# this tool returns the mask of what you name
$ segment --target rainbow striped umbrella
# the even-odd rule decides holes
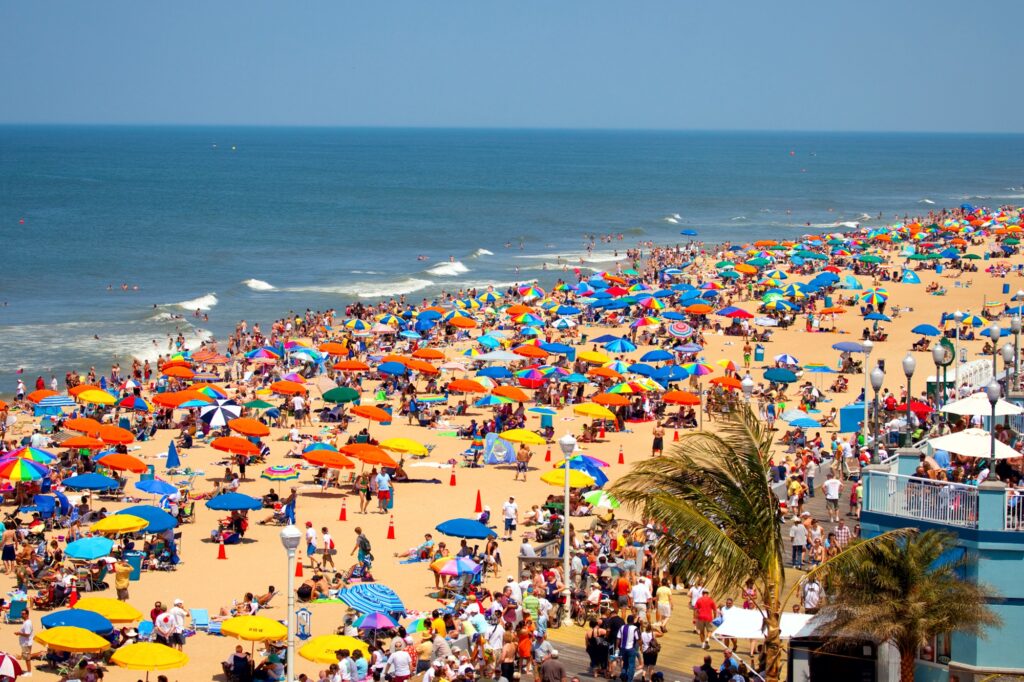
[[[657,318],[648,316],[644,316],[639,318],[630,324],[630,328],[636,328],[650,326],[656,326],[661,324],[661,320]]]
[[[45,465],[55,460],[56,456],[47,451],[29,446],[26,446],[21,448],[3,453],[0,458],[4,460],[12,458],[16,458],[26,460]]]
[[[866,302],[877,305],[878,304],[887,301],[888,297],[887,289],[882,288],[874,288],[866,290],[862,295],[861,299]]]
[[[653,297],[649,297],[639,301],[639,304],[642,308],[650,310],[662,310],[666,307],[664,303]]]
[[[0,460],[0,478],[6,479],[12,482],[17,482],[39,480],[47,474],[47,467],[27,459],[15,458]]]
[[[142,397],[131,395],[118,402],[119,407],[136,411],[149,413],[153,411],[152,405]]]
[[[694,332],[693,328],[688,323],[676,321],[670,324],[667,329],[672,336],[682,339],[689,338]]]
[[[295,467],[284,465],[273,465],[263,471],[261,478],[273,481],[282,481],[293,480],[299,478],[299,473]]]
[[[532,285],[519,287],[518,294],[524,299],[538,298],[536,299],[544,298],[546,294],[542,288]]]
[[[695,362],[683,365],[683,368],[692,376],[704,376],[712,373],[714,370],[712,366],[704,363]]]

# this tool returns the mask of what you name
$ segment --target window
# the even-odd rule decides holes
[[[933,638],[919,649],[918,654],[918,659],[922,661],[936,663],[942,665],[947,665],[951,659],[951,633],[944,633]]]

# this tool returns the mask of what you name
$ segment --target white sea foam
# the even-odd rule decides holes
[[[747,220],[747,216],[740,215],[742,216],[736,216],[731,218],[730,220],[735,221],[740,221]]]
[[[449,283],[446,283],[446,290],[459,289],[467,289],[474,288],[478,290],[485,290],[489,287],[499,292],[511,287],[529,283],[535,283],[537,279],[522,279],[524,280],[499,282],[480,280],[461,280]]]
[[[553,263],[561,261],[558,265],[567,264],[571,266],[579,263],[581,258],[584,262],[595,263],[614,262],[627,259],[624,253],[615,254],[615,252],[608,251],[606,252],[595,252],[591,253],[583,252],[553,253],[527,255],[515,256],[519,259],[538,260],[543,260]]]
[[[273,291],[277,288],[265,281],[257,279],[248,279],[241,282],[254,291]]]
[[[487,249],[483,248],[478,248],[472,255],[473,258],[484,256],[493,256],[494,254],[493,252]]]
[[[919,203],[922,203],[932,205],[934,205],[936,202],[932,200],[926,198],[919,200],[918,204]]]
[[[403,295],[418,291],[434,285],[434,281],[410,277],[399,281],[381,282],[360,282],[331,286],[318,286],[292,287],[285,290],[291,292],[302,292],[336,294],[344,296],[352,296],[364,298],[378,298]]]
[[[830,223],[814,223],[813,224],[801,226],[818,229],[844,228],[855,229],[860,227],[860,223],[855,221],[838,221]]]
[[[219,301],[215,293],[212,292],[196,298],[166,305],[175,306],[185,310],[193,311],[197,309],[207,311],[216,306]]]
[[[679,219],[673,216],[669,216],[664,218],[664,221],[670,223],[675,224],[679,224]]]
[[[461,261],[454,261],[452,262],[446,262],[438,263],[426,270],[427,273],[436,276],[445,276],[450,277],[455,276],[469,272],[469,268],[464,265]]]

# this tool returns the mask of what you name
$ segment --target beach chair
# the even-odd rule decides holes
[[[9,608],[4,614],[4,623],[19,623],[23,621],[25,616],[25,612],[27,608],[27,601],[23,600],[11,601]]]
[[[210,625],[210,618],[208,609],[202,609],[196,608],[194,609],[190,609],[190,614],[192,622],[192,627],[197,631],[209,631]]]
[[[154,623],[151,621],[141,621],[138,626],[138,637],[139,641],[148,641],[152,640],[154,631]]]
[[[52,434],[54,431],[54,424],[52,419],[49,415],[40,420],[39,427],[40,433],[47,434]]]

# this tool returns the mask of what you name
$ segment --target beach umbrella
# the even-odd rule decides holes
[[[584,403],[573,406],[573,410],[574,414],[594,418],[615,419],[615,415],[605,407],[594,403]]]
[[[253,615],[243,615],[226,619],[222,623],[221,631],[223,635],[252,642],[278,641],[287,638],[287,627],[278,621],[263,616]]]
[[[69,543],[65,549],[65,554],[68,558],[90,561],[109,555],[113,546],[113,542],[110,538],[93,536],[79,539]]]
[[[337,363],[333,366],[333,369],[346,372],[365,371],[371,369],[367,363],[357,360],[344,360]]]
[[[911,330],[912,333],[927,336],[938,336],[942,333],[938,328],[933,325],[927,324],[919,324]]]
[[[930,439],[926,442],[935,450],[944,450],[961,456],[981,458],[987,458],[991,457],[992,437],[987,430],[976,428],[971,428]],[[995,460],[1017,458],[1022,455],[1011,447],[995,439]]]
[[[343,386],[339,386],[326,391],[322,397],[325,402],[336,403],[345,403],[357,401],[360,397],[360,393],[351,387]]]
[[[984,319],[976,315],[966,315],[961,322],[961,326],[968,326],[976,328],[980,327],[985,325],[986,323]]]
[[[667,326],[667,330],[670,335],[682,339],[689,338],[694,332],[693,328],[685,322],[673,322]]]
[[[626,339],[622,338],[618,338],[612,341],[611,341],[604,345],[604,348],[609,351],[615,353],[625,353],[635,351],[636,347],[633,343]]]
[[[570,488],[581,488],[595,486],[595,478],[581,470],[570,468],[568,472],[568,480]],[[566,471],[563,469],[556,469],[545,473],[540,477],[542,481],[553,486],[564,487],[566,479]]]
[[[546,444],[546,440],[542,437],[534,432],[523,429],[513,429],[499,433],[501,439],[511,442],[523,443],[529,445],[538,445],[542,446]]]
[[[136,489],[150,494],[163,496],[177,492],[177,487],[172,484],[156,478],[152,479],[139,481],[133,484]]]
[[[152,505],[135,505],[115,512],[114,516],[124,515],[144,519],[147,525],[144,528],[145,532],[150,533],[160,533],[178,526],[178,522],[175,516],[160,508]]]
[[[580,457],[573,457],[568,460],[570,470],[576,470],[584,473],[591,477],[594,481],[593,486],[600,487],[604,485],[609,481],[607,476],[601,469],[601,467],[591,464],[588,460]],[[565,464],[564,459],[554,464],[555,469],[565,469]]]
[[[832,348],[842,352],[866,352],[868,348],[860,343],[851,341],[845,341],[833,344]]]
[[[262,508],[262,502],[258,499],[242,493],[232,492],[228,492],[214,497],[206,502],[206,507],[211,510],[226,511],[249,510],[258,510]]]
[[[87,436],[75,436],[64,441],[59,444],[61,448],[99,450],[106,448],[106,444],[99,439]]]
[[[221,428],[227,425],[228,422],[239,417],[241,413],[241,408],[234,400],[218,399],[212,404],[201,408],[199,418],[214,428]]]
[[[494,395],[508,398],[516,402],[526,402],[530,400],[530,398],[521,388],[514,386],[498,386],[491,390],[493,395]]]
[[[602,490],[598,490],[583,494],[583,500],[593,507],[603,507],[611,509],[616,509],[620,507],[620,502],[612,495]]]
[[[139,412],[149,413],[153,411],[152,405],[140,396],[131,395],[124,398],[117,403],[119,407]]]
[[[57,651],[75,653],[98,653],[108,649],[112,646],[108,640],[83,628],[71,626],[59,626],[44,630],[35,634],[35,641],[40,643],[53,650]]]
[[[38,389],[28,394],[25,398],[29,403],[38,404],[43,400],[50,397],[58,396],[58,393],[49,389]]]
[[[180,460],[175,442],[173,439],[169,442],[165,463],[165,469],[172,470],[180,467]]]
[[[347,648],[350,652],[358,650],[362,651],[365,658],[369,658],[369,645],[361,640],[348,636],[332,634],[313,637],[298,650],[298,655],[309,661],[322,664],[338,663],[336,651]]]
[[[75,609],[69,609],[50,613],[42,617],[40,621],[43,627],[48,629],[56,627],[68,626],[81,628],[100,635],[109,634],[113,629],[113,623],[105,617],[97,613],[91,611]],[[4,675],[0,669],[0,676]]]
[[[791,383],[797,380],[796,374],[790,370],[782,368],[770,368],[764,372],[764,378],[770,382],[779,383]]]
[[[27,460],[42,465],[47,465],[56,459],[56,456],[47,451],[29,446],[23,447],[0,454],[0,458],[5,459],[15,458]]]
[[[378,407],[370,405],[361,405],[353,407],[349,412],[354,415],[365,418],[372,421],[383,422],[388,422],[392,420],[392,415],[386,411]]]
[[[481,568],[480,564],[466,557],[443,557],[443,558],[431,564],[430,568],[442,575],[454,576],[466,574],[475,574],[480,572]]]
[[[354,621],[353,625],[358,629],[365,629],[369,630],[386,629],[397,627],[397,621],[385,613],[379,612],[373,612],[362,615]]]
[[[119,667],[136,670],[145,670],[147,682],[150,671],[166,670],[184,667],[189,661],[188,656],[182,652],[166,645],[154,642],[139,642],[120,647],[112,655],[110,661]]]
[[[96,435],[104,444],[111,445],[126,445],[132,443],[135,439],[134,435],[128,430],[112,424],[102,425]]]
[[[810,417],[802,417],[789,422],[791,426],[801,428],[814,428],[820,426],[820,422]]]
[[[471,379],[456,379],[448,383],[447,388],[448,392],[465,393],[486,393],[487,389],[479,382]]]
[[[115,452],[98,458],[97,463],[112,470],[121,471],[129,471],[133,473],[143,473],[148,470],[148,466],[135,456],[128,454]]]
[[[0,653],[0,678],[7,678],[14,679],[22,675],[24,672],[18,659],[6,653]]]
[[[259,448],[253,443],[247,439],[234,436],[223,436],[215,439],[210,443],[211,448],[233,455],[246,455],[250,456],[259,454]]]
[[[386,452],[380,447],[365,443],[354,443],[342,447],[340,451],[348,456],[361,461],[365,464],[377,465],[387,467],[397,467],[397,462]]]
[[[113,405],[116,401],[115,397],[106,391],[98,389],[91,389],[78,394],[77,399],[82,402],[101,405]]]
[[[117,534],[137,532],[147,527],[149,522],[143,518],[129,514],[113,514],[102,519],[92,525],[90,529],[93,533],[110,534]]]
[[[798,366],[799,362],[796,358],[790,355],[786,354],[775,355],[774,360],[775,362],[779,362],[785,365],[794,366]]]
[[[251,418],[233,418],[226,424],[231,430],[248,437],[263,437],[270,435],[270,429],[266,425],[259,421]]]
[[[93,473],[86,473],[63,480],[62,485],[67,488],[87,490],[104,490],[115,489],[119,487],[119,483],[112,478],[104,475]]]
[[[888,294],[886,289],[882,288],[874,288],[868,289],[861,295],[861,300],[876,305],[884,302],[888,300]]]
[[[657,362],[671,360],[674,356],[668,351],[661,349],[656,349],[647,352],[640,358],[641,362]]]
[[[696,394],[685,391],[680,391],[676,390],[667,392],[662,395],[662,400],[667,403],[682,405],[701,405],[701,398]]]
[[[46,467],[31,460],[13,457],[0,460],[0,478],[6,479],[13,482],[19,482],[37,480],[42,479],[48,472]]]
[[[317,466],[323,466],[329,468],[339,469],[354,468],[355,464],[347,457],[336,450],[330,449],[311,450],[308,447],[303,456],[306,461]]]
[[[887,322],[891,322],[892,320],[889,316],[882,313],[874,312],[866,315],[864,317],[865,320],[878,321]]]
[[[94,419],[85,417],[77,417],[65,421],[63,425],[63,429],[92,435],[98,433],[101,426],[100,422]]]
[[[985,392],[981,391],[961,399],[949,403],[942,407],[941,412],[965,416],[992,416],[992,409]],[[995,417],[1018,415],[1024,413],[1024,408],[1001,399],[996,402],[995,411]]]
[[[380,612],[404,614],[406,610],[401,600],[393,589],[379,583],[361,583],[340,590],[337,596],[344,603],[350,607],[362,613]]]
[[[299,479],[300,474],[296,468],[288,465],[273,465],[264,470],[261,475],[261,478],[279,483],[283,481]]]
[[[443,522],[435,527],[438,532],[448,536],[469,539],[485,539],[498,536],[496,531],[473,519],[457,518]]]

